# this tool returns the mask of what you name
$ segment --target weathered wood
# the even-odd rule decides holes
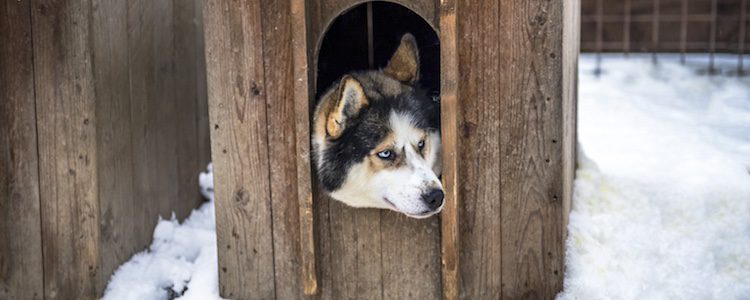
[[[299,247],[300,269],[304,294],[313,295],[319,293],[317,276],[314,220],[310,157],[310,109],[312,105],[310,94],[310,75],[308,71],[308,64],[310,60],[308,53],[306,11],[305,0],[291,0],[290,4],[292,44],[297,46],[292,50],[293,58],[293,74],[289,74],[293,79],[294,120],[296,160],[296,171],[299,237]]]
[[[508,72],[509,65],[513,58],[501,56],[500,51],[511,43],[500,36],[504,28],[500,27],[499,1],[458,1],[457,13],[458,81],[459,112],[462,118],[459,128],[460,139],[459,159],[462,167],[458,168],[459,186],[459,199],[460,239],[459,266],[461,283],[460,294],[463,299],[500,299],[502,284],[501,272],[502,268],[501,201],[501,178],[499,174],[506,159],[500,156],[501,110],[507,109],[499,99],[503,93],[499,77],[501,72]]]
[[[0,242],[0,299],[43,299],[42,241],[40,226],[40,203],[36,122],[34,92],[34,76],[32,54],[32,33],[29,1],[5,1],[0,4],[0,72]]]
[[[178,154],[178,132],[175,123],[177,116],[177,108],[175,102],[175,82],[173,74],[173,56],[165,54],[174,52],[173,37],[170,30],[173,24],[172,13],[172,3],[167,0],[140,0],[128,2],[128,53],[131,63],[130,67],[131,119],[132,143],[134,160],[133,169],[135,174],[134,181],[135,198],[143,200],[150,204],[143,208],[150,213],[141,215],[141,219],[135,227],[136,231],[150,232],[156,222],[152,216],[159,215],[168,218],[174,209],[184,216],[184,211],[173,207],[179,196]],[[164,190],[164,186],[176,187]]]
[[[197,139],[200,141],[198,149],[198,156],[201,167],[204,167],[211,159],[210,131],[208,109],[206,67],[204,28],[202,7],[204,0],[193,0],[194,11],[192,34],[196,36],[195,42],[196,52],[194,57],[194,61],[196,74],[195,76],[197,109],[196,111],[197,133]]]
[[[552,299],[562,288],[564,256],[563,237],[565,228],[563,224],[563,108],[563,48],[563,1],[539,2],[513,2],[503,1],[497,6],[500,34],[493,40],[499,52],[498,75],[495,80],[485,80],[482,84],[499,86],[498,93],[481,100],[488,103],[498,98],[500,124],[498,141],[500,168],[500,204],[501,262],[502,299]],[[499,198],[486,198],[486,202],[495,201]],[[485,171],[485,176],[498,176]],[[490,51],[489,47],[481,52]]]
[[[307,291],[307,281],[300,276],[300,269],[308,263],[300,255],[300,212],[298,197],[298,187],[304,193],[303,179],[296,174],[300,171],[299,164],[303,164],[302,172],[307,170],[307,192],[309,196],[309,160],[301,159],[297,154],[299,137],[303,137],[309,148],[308,133],[301,136],[295,133],[300,125],[307,125],[307,107],[306,94],[298,96],[295,86],[295,71],[294,64],[298,58],[293,55],[302,50],[304,60],[304,47],[293,42],[293,27],[292,1],[262,1],[263,52],[266,93],[266,103],[268,118],[271,191],[271,201],[273,216],[273,234],[276,298],[281,299],[301,298],[303,294],[303,283]],[[295,110],[298,105],[304,107],[304,119],[297,122],[298,116]],[[304,19],[301,27],[294,30],[304,30]],[[311,211],[307,216],[311,221],[312,217]]]
[[[97,173],[101,231],[100,241],[101,245],[100,258],[101,270],[97,279],[97,291],[103,291],[110,276],[118,266],[136,252],[141,251],[151,238],[148,228],[133,230],[133,221],[138,220],[153,224],[154,220],[144,220],[138,213],[152,201],[135,197],[133,190],[133,159],[131,133],[131,125],[127,27],[127,1],[94,0],[92,5],[96,8],[92,12],[94,77],[94,88],[97,97],[95,107],[98,122],[96,132],[98,160]]]
[[[199,171],[203,170],[210,159],[209,154],[205,149],[209,144],[208,136],[200,136],[200,131],[208,129],[207,111],[205,107],[206,100],[205,91],[201,92],[200,88],[205,88],[205,82],[201,75],[206,69],[198,69],[197,61],[204,60],[203,51],[196,46],[202,45],[202,27],[195,15],[200,8],[196,6],[196,1],[182,0],[171,0],[172,11],[165,11],[157,18],[167,18],[171,16],[171,27],[167,27],[164,38],[172,39],[171,51],[164,53],[170,58],[169,75],[173,80],[172,106],[175,114],[173,119],[169,120],[176,138],[173,150],[177,158],[176,166],[159,166],[175,168],[178,175],[178,181],[176,186],[178,190],[178,196],[169,203],[179,218],[184,218],[204,200],[197,188]]]
[[[398,213],[390,211],[381,211],[381,229],[380,227],[382,270],[382,299],[439,299],[441,294],[440,251],[440,226],[439,219],[434,217],[423,220],[412,219]]]
[[[577,116],[578,59],[580,47],[580,0],[564,1],[563,14],[562,66],[562,85],[563,93],[562,97],[563,138],[562,142],[563,152],[562,156],[563,182],[562,208],[563,222],[563,240],[566,240],[569,213],[571,209],[573,190],[573,184],[577,159],[577,136],[576,132]]]
[[[459,266],[460,228],[459,221],[460,197],[459,166],[458,162],[460,153],[459,124],[462,118],[460,104],[458,99],[459,83],[457,32],[457,3],[452,0],[446,0],[441,3],[440,10],[441,71],[441,129],[443,164],[442,181],[445,194],[445,202],[441,218],[441,250],[442,272],[442,298],[448,300],[458,299],[460,294],[460,270]]]
[[[91,2],[62,2],[34,1],[32,5],[33,42],[39,159],[39,169],[44,267],[44,298],[76,299],[89,299],[97,296],[96,284],[100,270],[99,259],[99,207],[97,192],[96,120],[91,45],[91,27],[88,21],[91,14]]]
[[[214,0],[206,0],[203,7],[207,51],[206,56],[210,120],[212,133],[212,154],[214,165],[217,231],[219,262],[220,290],[223,297],[240,299],[275,298],[273,243],[270,190],[266,95],[263,65],[263,37],[261,3],[254,1],[236,3]]]

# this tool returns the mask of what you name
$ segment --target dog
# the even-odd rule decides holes
[[[394,210],[413,218],[426,218],[440,212],[444,202],[444,193],[439,177],[441,173],[440,105],[426,94],[419,86],[419,53],[415,38],[408,33],[402,37],[399,45],[383,69],[352,72],[343,76],[328,89],[318,100],[313,117],[311,142],[317,177],[325,191],[334,199],[353,207],[364,207]]]

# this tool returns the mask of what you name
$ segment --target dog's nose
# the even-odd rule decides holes
[[[422,199],[432,211],[438,208],[442,205],[444,198],[444,194],[442,190],[440,189],[433,189],[422,195]]]

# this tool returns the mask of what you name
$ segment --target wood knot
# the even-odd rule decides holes
[[[460,126],[460,129],[462,137],[467,137],[471,135],[475,130],[475,128],[478,126],[474,123],[470,122],[466,121],[468,122],[462,122]]]
[[[239,204],[242,205],[246,205],[249,201],[249,196],[247,190],[244,188],[240,188],[239,190],[235,191],[234,197],[234,201]]]
[[[256,83],[254,82],[253,82],[250,89],[251,93],[255,96],[257,96],[261,94],[261,92]]]

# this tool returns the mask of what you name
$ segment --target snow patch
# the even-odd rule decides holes
[[[565,288],[559,299],[750,299],[750,125],[750,77],[700,75],[695,65],[680,66],[677,59],[662,59],[654,66],[647,55],[626,59],[614,56],[605,57],[605,72],[600,76],[594,75],[594,57],[584,55],[579,62],[579,140],[587,155],[580,155],[568,230]],[[736,60],[718,60],[719,67],[732,68]]]

